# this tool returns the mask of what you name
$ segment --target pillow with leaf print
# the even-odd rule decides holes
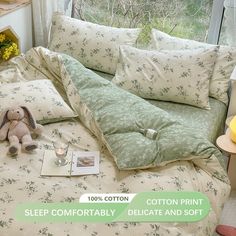
[[[168,101],[187,104],[202,108],[209,109],[209,79],[211,78],[218,48],[214,47],[207,49],[160,51],[150,51],[138,49],[128,46],[121,46],[119,62],[115,76],[112,81],[119,86],[139,96],[144,98]]]
[[[233,70],[236,65],[236,48],[227,46],[219,46],[219,51],[218,49],[217,57],[212,77],[210,80],[210,91],[209,96],[210,96],[219,100],[226,104],[228,103],[228,97],[227,93],[229,86],[229,82],[230,76]],[[174,37],[155,29],[152,29],[151,40],[151,45],[153,49],[164,50],[179,50],[190,49],[203,48],[205,49],[210,48],[214,45],[198,42],[193,40],[185,39]]]
[[[77,116],[65,102],[60,95],[50,80],[34,80],[26,82],[19,82],[1,85],[0,90],[0,112],[1,112],[11,106],[17,105],[22,106],[27,106],[30,110],[37,121],[38,121],[42,124],[53,122],[70,118]]]
[[[51,40],[49,44],[49,49],[57,52],[61,52],[69,55],[80,61],[86,67],[111,74],[115,74],[119,53],[119,45],[135,45],[139,34],[141,30],[140,29],[118,28],[111,27],[100,25],[71,18],[57,13],[58,14],[54,14],[52,21],[51,34]]]

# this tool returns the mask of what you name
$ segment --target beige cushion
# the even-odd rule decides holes
[[[227,91],[229,87],[229,79],[232,72],[236,64],[236,48],[232,47],[224,46],[220,46],[219,49],[212,77],[210,81],[210,91],[209,95],[227,104],[228,102],[228,98]],[[214,45],[199,42],[192,40],[185,39],[174,37],[155,29],[152,29],[151,42],[152,48],[160,50],[185,50],[183,49],[209,48]]]
[[[0,112],[1,112],[9,107],[16,105],[23,106],[27,106],[37,121],[40,121],[40,123],[47,123],[61,120],[77,116],[65,102],[57,91],[54,86],[50,80],[32,80],[34,81],[23,82],[19,82],[1,85],[0,90]]]
[[[119,46],[123,44],[128,45],[135,45],[137,39],[141,29],[130,29],[109,27],[91,23],[75,19],[58,14],[54,14],[52,22],[51,35],[51,40],[49,45],[49,49],[57,52],[61,52],[69,55],[75,58],[80,61],[83,65],[89,68],[112,74],[115,74],[119,53]]]
[[[211,78],[216,57],[217,47],[212,47],[211,49],[207,49],[159,51],[140,50],[129,46],[120,46],[120,56],[116,74],[112,82],[129,91],[144,98],[170,101],[187,104],[203,108],[209,109],[209,79]]]

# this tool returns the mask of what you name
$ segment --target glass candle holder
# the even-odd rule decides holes
[[[54,144],[53,145],[55,153],[57,157],[55,161],[55,164],[58,166],[64,166],[68,164],[68,160],[66,158],[68,150],[69,144],[70,143],[65,143],[57,141],[52,143]]]

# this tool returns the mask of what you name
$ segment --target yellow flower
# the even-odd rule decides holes
[[[4,49],[6,50],[4,50],[2,58],[5,60],[8,60],[10,57],[12,53],[13,49],[13,47],[11,46],[6,48]]]
[[[18,56],[19,54],[19,49],[16,49],[15,52],[15,54],[13,55]]]
[[[0,34],[0,46],[2,46],[2,48],[0,50],[1,51],[0,54],[0,58],[4,59],[2,60],[7,60],[14,55],[15,56],[19,55],[19,50],[17,44],[10,39],[5,37],[7,36],[3,35],[5,34]],[[4,43],[2,42],[6,39],[8,40],[4,42]]]
[[[8,60],[9,58],[11,53],[9,51],[7,47],[4,51],[2,58],[5,60]]]
[[[13,49],[16,50],[17,48],[17,44],[13,42],[12,45]]]
[[[8,51],[11,53],[13,51],[13,47],[11,45],[9,48],[8,46]]]
[[[6,38],[4,34],[0,34],[0,43],[2,43],[5,39]]]

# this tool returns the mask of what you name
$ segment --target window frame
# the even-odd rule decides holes
[[[223,20],[224,14],[224,9],[225,11],[224,4],[224,0],[214,0],[213,2],[212,11],[208,33],[207,43],[216,44],[220,43],[219,42],[220,34]]]

